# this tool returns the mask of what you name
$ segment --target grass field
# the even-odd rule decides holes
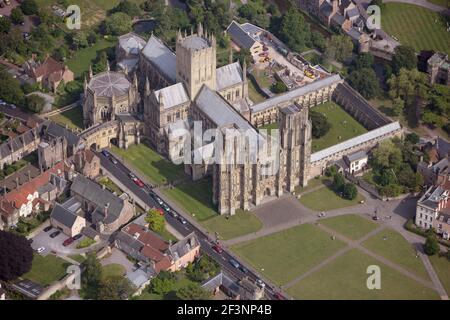
[[[120,195],[123,193],[121,189],[115,184],[106,176],[104,176],[98,179],[98,183],[105,186],[105,188],[109,190],[110,192],[114,193],[119,196]]]
[[[318,139],[313,139],[312,144],[312,151],[315,152],[326,148],[349,139],[364,133],[368,131],[356,120],[341,107],[333,102],[327,102],[312,108],[312,110],[319,112],[325,115],[332,126],[328,133]]]
[[[70,69],[75,73],[75,77],[79,77],[84,72],[89,70],[89,66],[91,65],[93,60],[97,57],[97,53],[107,48],[112,48],[117,44],[116,39],[110,38],[112,39],[100,39],[91,47],[89,47],[75,51],[73,57],[67,60],[67,64]]]
[[[105,277],[116,276],[123,276],[126,274],[126,270],[125,269],[122,265],[113,263],[113,264],[104,265],[102,268],[102,277],[107,278]]]
[[[446,31],[445,23],[439,14],[425,8],[413,5],[396,3],[385,3],[385,8],[382,12],[381,23],[382,29],[389,34],[397,37],[402,44],[411,46],[418,51],[423,50],[428,50],[443,51],[450,55],[450,33]]]
[[[261,102],[265,100],[264,96],[261,95],[256,89],[252,81],[248,81],[248,89],[249,97],[255,104]]]
[[[436,255],[434,256],[429,257],[431,263],[439,278],[447,293],[447,295],[450,295],[450,261],[445,257],[440,257]]]
[[[299,200],[302,204],[309,208],[313,210],[320,211],[326,211],[346,207],[356,205],[365,198],[361,195],[359,193],[355,199],[351,200],[344,199],[337,195],[334,191],[327,187],[323,187],[315,191],[313,191],[301,196]]]
[[[389,229],[385,229],[363,242],[363,246],[376,253],[402,266],[426,280],[430,280],[428,274],[420,258],[416,258],[416,254],[410,243],[399,234],[399,233]]]
[[[436,291],[425,287],[415,281],[384,265],[377,260],[355,249],[339,257],[333,262],[307,277],[303,279],[287,290],[290,295],[297,299],[338,299],[349,300],[360,299],[364,300],[395,299],[409,300],[418,299],[439,299],[438,295]],[[369,275],[366,268],[371,265],[376,265],[380,267],[381,271],[381,290],[369,290],[367,287],[367,282]]]
[[[300,194],[308,191],[317,187],[326,185],[323,183],[329,182],[329,180],[330,178],[325,176],[321,176],[316,178],[311,179],[308,181],[308,185],[305,187],[298,186],[295,188],[295,192],[296,194]]]
[[[338,240],[332,240],[329,234],[310,224],[304,224],[251,241],[233,246],[232,250],[245,260],[257,270],[279,285],[287,283],[319,263],[343,247],[344,243]]]
[[[131,163],[134,167],[147,177],[152,182],[156,184],[164,184],[170,181],[173,181],[184,177],[184,171],[182,166],[178,166],[160,156],[158,153],[142,142],[140,145],[131,145],[127,150],[112,146],[111,150],[120,157],[124,158],[127,162]]]
[[[66,269],[70,264],[64,260],[58,257],[51,254],[44,257],[38,254],[34,254],[32,268],[29,272],[23,275],[22,278],[30,280],[41,285],[45,286],[49,285],[55,281],[59,280],[66,275]]]
[[[250,233],[255,232],[262,228],[262,224],[260,220],[253,213],[246,211],[241,210],[237,210],[235,215],[231,216],[224,215],[220,215],[210,218],[206,220],[202,223],[207,229],[213,232],[218,232],[219,238],[225,240],[234,238],[243,235]]]
[[[217,214],[215,206],[212,202],[212,179],[207,178],[196,181],[188,181],[178,185],[173,188],[168,188],[163,190],[164,193],[190,214],[194,216],[199,221],[203,221],[209,218],[216,216]]]
[[[355,240],[359,239],[368,233],[376,229],[377,228],[377,224],[360,216],[353,214],[346,215],[323,219],[320,223],[349,238]]]
[[[82,130],[83,128],[83,115],[81,107],[76,107],[74,108],[69,110],[53,116],[50,119],[64,126],[67,124],[69,128],[74,129],[78,129]]]

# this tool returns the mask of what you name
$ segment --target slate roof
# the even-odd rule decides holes
[[[237,84],[243,82],[243,71],[241,67],[239,62],[234,62],[234,63],[226,65],[222,67],[216,69],[216,86],[218,91]]]
[[[438,138],[436,141],[436,147],[439,157],[442,158],[446,157],[450,152],[450,143],[445,140],[441,138]]]
[[[132,32],[130,32],[119,37],[119,46],[128,53],[134,55],[138,55],[141,50],[143,49],[146,44],[145,40],[143,38],[136,34]]]
[[[330,147],[311,154],[311,162],[315,162],[323,159],[329,156],[343,151],[366,142],[401,129],[399,122],[398,121],[383,126],[353,138],[347,140],[343,142]]]
[[[142,54],[157,67],[161,70],[160,71],[174,83],[176,82],[176,55],[158,38],[152,35],[142,51]]]
[[[192,35],[183,39],[182,42],[183,47],[194,50],[199,50],[204,49],[210,47],[210,45],[206,39],[202,37],[196,35]]]
[[[367,157],[367,153],[363,150],[359,151],[358,151],[347,156],[345,157],[351,162],[353,162],[358,160],[363,159]]]
[[[166,109],[188,102],[190,100],[186,91],[182,83],[179,83],[172,85],[156,91],[154,93],[156,99],[159,103],[160,94],[162,94],[164,107]]]
[[[330,85],[341,81],[342,80],[339,74],[335,74],[326,78],[315,81],[311,83],[287,92],[281,95],[279,95],[252,106],[251,109],[253,113],[261,111],[275,106],[281,103],[289,101],[295,98],[317,90]]]
[[[71,130],[55,122],[51,121],[45,123],[44,127],[45,129],[45,133],[46,133],[53,137],[59,137],[64,136],[69,146],[75,146],[80,142],[81,138],[75,133]]]
[[[332,17],[332,21],[333,21],[337,24],[341,26],[342,26],[343,22],[344,24],[345,19],[341,14],[337,13]]]
[[[169,246],[168,250],[173,259],[176,261],[180,258],[187,254],[196,247],[198,247],[200,244],[194,232],[192,232],[184,238],[180,240],[174,244],[170,246]]]
[[[108,225],[118,219],[124,206],[124,200],[121,199],[107,190],[102,188],[100,185],[89,179],[79,174],[74,178],[71,188],[71,191],[74,192],[90,202],[94,203],[98,205],[95,212],[99,214],[103,214],[104,207],[108,204],[108,214],[106,218],[103,222]]]
[[[75,222],[78,216],[74,214],[74,213],[60,205],[60,204],[56,203],[54,208],[53,209],[51,214],[51,218],[57,221],[65,226],[69,228],[71,228]]]
[[[249,49],[253,46],[256,41],[256,40],[243,29],[240,24],[235,21],[232,21],[230,25],[228,26],[227,31],[230,35],[233,41],[234,42],[240,47],[244,48]]]
[[[204,85],[201,89],[197,96],[195,100],[196,106],[201,110],[219,127],[226,127],[234,124],[240,129],[244,129],[255,130],[250,123],[246,120],[230,105],[216,92],[210,89],[208,86]]]
[[[90,89],[94,91],[97,96],[105,97],[120,96],[127,95],[131,84],[124,74],[122,73],[110,71],[106,71],[96,75],[90,80],[88,85]]]

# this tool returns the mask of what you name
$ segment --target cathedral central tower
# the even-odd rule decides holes
[[[176,45],[176,78],[177,82],[182,82],[185,86],[191,99],[193,100],[204,83],[212,90],[216,90],[216,40],[214,35],[209,35],[203,31],[203,26],[199,24],[197,32],[190,35],[182,35],[180,30],[178,34]]]

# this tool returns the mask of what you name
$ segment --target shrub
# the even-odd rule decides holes
[[[435,236],[433,235],[429,235],[426,240],[426,241],[424,245],[424,250],[426,254],[430,256],[435,255],[438,253],[439,253],[440,247],[439,249],[439,244]]]

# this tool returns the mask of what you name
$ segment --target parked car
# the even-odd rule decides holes
[[[256,285],[257,285],[262,288],[266,287],[265,286],[265,284],[261,279],[257,279],[256,281]]]
[[[142,188],[146,186],[145,185],[139,178],[135,178],[132,180],[136,183],[135,184]]]
[[[57,231],[56,231],[50,234],[50,237],[53,238],[57,237],[61,232],[59,230]]]
[[[169,212],[172,217],[177,218],[178,218],[178,214],[174,211],[172,210]]]
[[[115,158],[111,157],[110,158],[111,162],[116,165],[117,164],[118,164],[117,160]]]
[[[381,219],[377,216],[373,216],[372,219],[376,221],[380,220]]]
[[[105,157],[109,157],[110,155],[108,151],[106,150],[102,150],[101,152]]]
[[[78,234],[74,236],[73,237],[74,242],[75,241],[79,239],[83,236],[82,234]]]
[[[238,269],[240,268],[240,264],[234,259],[232,257],[229,261],[229,262],[234,268]]]
[[[43,253],[41,252],[45,251],[45,247],[39,247],[37,250],[38,253]]]
[[[164,211],[160,208],[155,209],[158,211],[161,216],[164,216]]]
[[[244,267],[245,266],[240,265],[239,270],[245,274],[249,271]]]
[[[278,292],[275,292],[274,295],[275,299],[278,300],[286,300],[286,298]]]
[[[67,246],[73,243],[74,241],[75,240],[71,237],[69,238],[68,238],[63,242],[63,246]]]
[[[223,250],[219,244],[215,244],[212,248],[214,251],[220,254],[224,251]]]
[[[42,230],[45,232],[47,232],[51,230],[52,228],[52,226],[51,225],[46,227]]]
[[[170,207],[166,204],[164,203],[163,202],[162,207],[166,212],[169,212],[170,211]]]
[[[136,179],[136,176],[131,172],[129,172],[129,176],[132,180]]]

